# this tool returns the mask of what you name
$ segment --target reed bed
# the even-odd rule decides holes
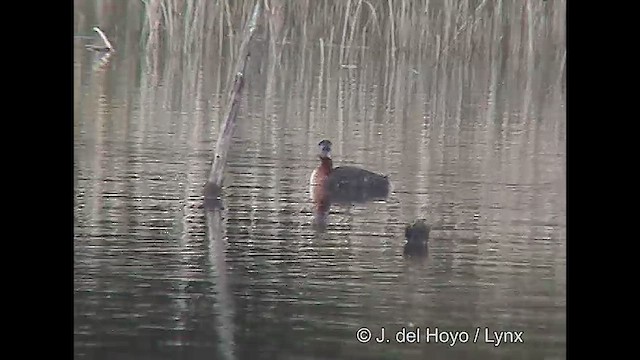
[[[437,69],[449,69],[453,60],[463,60],[468,63],[513,60],[513,72],[528,76],[543,64],[551,61],[560,64],[565,56],[565,23],[566,1],[561,0],[550,2],[527,0],[521,2],[477,0],[423,0],[411,1],[371,0],[299,1],[261,0],[266,4],[260,38],[270,44],[270,52],[277,56],[284,46],[293,46],[301,49],[322,47],[321,56],[326,63],[355,64],[360,56],[384,58],[390,70],[402,55],[412,62],[427,60]],[[126,7],[127,17],[138,16],[144,20],[136,26],[128,26],[127,31],[137,32],[149,68],[157,73],[164,64],[160,63],[163,58],[172,67],[182,63],[196,69],[203,65],[203,59],[214,60],[223,67],[225,86],[232,78],[227,68],[233,66],[240,41],[238,34],[249,17],[254,0],[231,1],[179,0],[143,0],[139,2],[99,1],[76,1],[77,7],[88,8],[92,5],[96,7],[96,13],[107,4],[112,8]],[[549,75],[561,80],[565,68],[559,66],[556,74]],[[385,74],[389,84],[393,74]]]

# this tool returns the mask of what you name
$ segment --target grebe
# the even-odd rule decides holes
[[[421,220],[417,220],[412,224],[405,226],[405,235],[407,242],[404,248],[404,255],[425,255],[427,251],[427,244],[430,232],[430,228],[423,219],[419,219]]]
[[[323,140],[318,144],[320,152],[319,154],[320,164],[312,173],[310,179],[310,192],[312,200],[317,204],[328,209],[329,203],[352,202],[361,202],[388,197],[390,184],[387,176],[380,175],[367,170],[352,166],[343,166],[334,168],[331,157],[331,147],[332,143],[328,140]]]

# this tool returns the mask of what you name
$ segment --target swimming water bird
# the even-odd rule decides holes
[[[407,241],[404,248],[404,255],[425,255],[427,252],[427,244],[429,236],[430,231],[430,227],[424,220],[420,219],[415,221],[411,224],[405,227],[405,237]]]
[[[323,140],[318,144],[320,164],[312,173],[310,179],[310,192],[312,200],[322,209],[328,210],[329,203],[346,203],[363,202],[385,198],[389,195],[390,183],[388,177],[383,175],[353,166],[342,166],[334,168],[331,156],[331,149],[332,143],[328,140]]]

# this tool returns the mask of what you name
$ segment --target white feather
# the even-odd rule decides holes
[[[310,177],[309,185],[310,184],[309,190],[310,198],[313,200],[315,198],[314,194],[315,196],[316,183],[316,179],[318,168],[314,169]]]

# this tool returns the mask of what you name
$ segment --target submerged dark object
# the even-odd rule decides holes
[[[427,252],[427,245],[430,231],[430,227],[424,220],[420,219],[409,225],[405,226],[405,237],[407,241],[404,248],[404,255],[425,255]]]
[[[312,199],[316,204],[363,202],[386,198],[389,194],[390,184],[388,177],[368,170],[353,166],[343,166],[334,168],[331,157],[331,149],[332,143],[328,140],[323,140],[318,144],[320,152],[319,154],[320,164],[313,172],[310,179],[310,191]]]
[[[102,53],[112,52],[112,49],[106,46],[92,45],[86,45],[85,48],[91,51]]]

